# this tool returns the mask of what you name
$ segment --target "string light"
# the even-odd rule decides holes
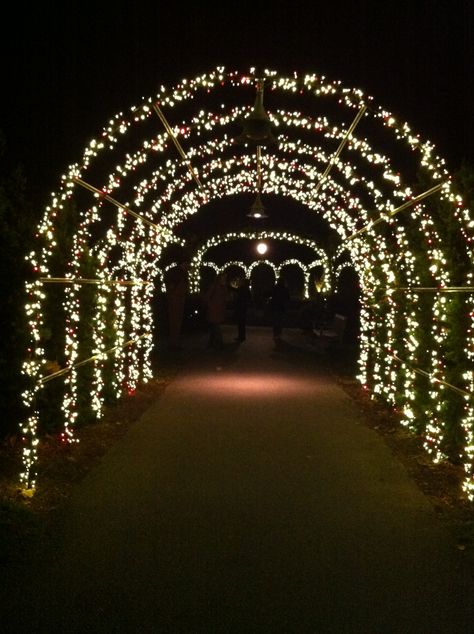
[[[280,263],[279,265],[267,259],[261,259],[255,260],[248,265],[241,261],[230,261],[220,266],[211,261],[200,261],[200,270],[198,274],[199,281],[202,275],[202,270],[207,267],[213,269],[217,275],[231,268],[237,268],[241,269],[246,278],[251,282],[252,273],[255,268],[263,266],[267,266],[272,269],[275,279],[281,276],[285,268],[289,266],[295,266],[302,270],[304,281],[303,297],[308,300],[310,296],[309,286],[311,275],[311,271],[317,267],[323,268],[319,276],[321,280],[321,284],[320,291],[324,288],[325,273],[329,273],[324,271],[324,262],[318,259],[306,264],[295,258],[290,258]]]
[[[401,412],[403,425],[423,432],[426,449],[435,461],[444,459],[446,431],[445,409],[451,395],[445,385],[450,342],[448,323],[454,300],[444,292],[421,299],[417,291],[389,292],[396,288],[473,286],[474,219],[454,190],[443,160],[436,155],[434,146],[359,90],[316,74],[286,77],[266,69],[267,109],[272,123],[278,128],[279,144],[261,157],[262,192],[295,199],[306,207],[307,213],[322,217],[338,235],[342,244],[331,259],[314,241],[288,232],[231,233],[215,236],[196,249],[191,268],[192,291],[198,292],[201,267],[211,265],[203,259],[210,248],[229,240],[252,239],[286,240],[311,248],[314,265],[296,263],[304,272],[306,294],[311,266],[321,266],[324,271],[324,292],[328,292],[345,266],[353,266],[360,283],[360,347],[358,376],[363,385]],[[70,166],[38,226],[38,248],[28,258],[36,279],[26,285],[30,343],[23,370],[31,384],[22,397],[30,415],[21,427],[24,440],[22,484],[33,489],[42,414],[37,404],[46,370],[45,309],[47,298],[42,278],[98,279],[91,322],[90,355],[95,357],[90,387],[91,410],[97,418],[102,417],[107,380],[116,396],[134,391],[139,383],[151,377],[150,353],[153,343],[153,323],[150,306],[155,286],[135,283],[139,281],[165,283],[158,263],[167,244],[183,244],[177,229],[211,200],[254,191],[257,169],[251,149],[235,148],[228,126],[251,109],[240,106],[242,93],[255,85],[255,72],[241,73],[219,68],[170,88],[161,87],[158,95],[112,117],[99,136],[87,144],[81,162]],[[65,442],[73,442],[78,415],[78,382],[85,329],[80,284],[64,287],[64,361],[72,370],[64,376],[65,392],[63,406]],[[469,316],[461,357],[460,389],[466,391],[459,428],[465,437],[461,452],[466,474],[463,489],[474,500],[474,298],[470,294],[464,302]],[[410,158],[406,165],[417,164],[429,183],[423,191],[440,188],[432,197],[449,207],[456,239],[449,238],[438,217],[432,213],[433,199],[418,200],[413,188],[417,175],[400,160],[394,166],[387,155],[398,156],[403,150]],[[74,202],[80,210],[67,249],[65,270],[55,270],[54,255],[65,248],[57,229],[60,218]],[[460,280],[452,272],[452,243],[470,267]],[[311,116],[320,107],[303,112],[290,108],[313,100],[332,116]],[[432,382],[414,372],[421,357]],[[364,135],[364,130],[377,129],[373,146]],[[88,278],[83,269],[92,260],[96,273]],[[164,131],[155,113],[162,112],[169,127]],[[102,355],[112,346],[115,354],[106,361]],[[109,283],[114,280],[130,281],[130,286]],[[175,149],[186,147],[185,161]],[[426,398],[422,405],[418,394],[424,389]],[[186,121],[177,122],[182,108]],[[395,356],[407,361],[402,368]]]

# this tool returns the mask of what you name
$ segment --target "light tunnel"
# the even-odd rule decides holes
[[[290,214],[285,229],[254,231],[285,236],[308,243],[335,274],[347,265],[355,268],[361,287],[361,329],[358,379],[373,394],[397,410],[402,424],[423,435],[425,449],[435,461],[449,459],[465,465],[465,494],[474,499],[474,288],[473,245],[474,222],[434,146],[363,92],[316,74],[284,76],[266,69],[262,76],[218,68],[208,73],[159,90],[159,94],[113,117],[98,136],[87,145],[80,161],[68,168],[38,227],[38,248],[31,254],[32,280],[26,283],[30,344],[24,366],[29,382],[23,401],[29,413],[22,428],[24,443],[23,486],[34,488],[38,443],[49,421],[62,419],[64,441],[75,442],[74,428],[83,421],[100,419],[107,404],[152,378],[150,356],[153,344],[151,302],[163,252],[172,244],[187,246],[185,226],[211,201],[224,203],[232,196],[255,194],[258,183],[262,196],[298,201],[308,221],[295,232]],[[264,80],[266,108],[279,142],[269,147],[236,144],[240,120],[250,112],[258,79]],[[209,226],[192,246],[195,272],[210,247],[240,233],[236,228],[221,232]],[[318,235],[312,235],[312,219],[322,219],[337,238],[329,257]]]

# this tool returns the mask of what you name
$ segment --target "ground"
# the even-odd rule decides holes
[[[40,446],[39,477],[42,484],[31,498],[18,488],[19,457],[21,448],[17,438],[8,438],[0,447],[0,566],[10,564],[28,555],[48,529],[55,515],[62,507],[76,485],[144,412],[152,401],[158,398],[180,368],[182,362],[167,358],[161,360],[161,370],[154,380],[138,389],[134,396],[123,399],[118,406],[109,410],[101,423],[81,428],[78,432],[79,443],[66,446],[56,437],[47,437]],[[353,369],[340,359],[328,367],[339,384],[359,407],[366,425],[381,435],[388,446],[432,504],[441,519],[455,535],[457,546],[472,562],[474,575],[474,507],[462,493],[463,468],[449,463],[433,465],[422,446],[422,441],[400,425],[396,416],[381,404],[374,402],[355,379]]]
[[[465,474],[463,467],[447,462],[437,464],[433,463],[424,449],[422,439],[400,425],[398,417],[381,404],[375,403],[354,379],[339,376],[338,380],[343,389],[355,400],[363,413],[365,423],[380,434],[393,453],[404,466],[419,488],[431,502],[436,512],[455,534],[458,549],[465,552],[472,561],[474,570],[474,504],[470,503],[462,491],[462,484]]]
[[[28,555],[29,550],[34,548],[48,528],[57,511],[61,509],[76,485],[114,444],[120,439],[147,408],[163,391],[179,369],[179,364],[167,362],[152,381],[140,387],[133,396],[122,399],[117,406],[109,409],[100,423],[80,428],[75,434],[79,442],[72,445],[64,444],[58,435],[45,437],[39,445],[39,457],[38,478],[41,483],[34,495],[20,489],[18,477],[21,461],[21,445],[19,436],[12,436],[4,440],[0,447],[0,567]]]

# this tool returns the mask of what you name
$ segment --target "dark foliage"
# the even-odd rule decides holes
[[[25,196],[25,180],[22,169],[17,167],[9,171],[3,164],[5,157],[4,137],[0,137],[0,294],[2,307],[0,313],[1,342],[0,347],[0,380],[2,388],[2,397],[0,401],[0,437],[16,433],[19,422],[24,413],[20,396],[27,383],[21,372],[27,346],[27,326],[25,312],[25,282],[30,276],[30,267],[26,261],[26,255],[32,250],[37,220]]]

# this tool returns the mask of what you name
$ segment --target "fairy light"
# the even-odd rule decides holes
[[[98,420],[103,417],[103,399],[104,379],[102,370],[103,360],[103,354],[106,348],[104,339],[106,324],[106,315],[109,303],[109,294],[111,289],[109,285],[100,285],[96,297],[96,311],[94,317],[95,326],[93,330],[94,354],[98,357],[94,364],[94,375],[91,406]]]
[[[220,266],[210,261],[202,261],[200,265],[201,269],[208,267],[214,270],[217,275],[231,268],[237,268],[241,269],[246,278],[251,281],[252,272],[256,267],[263,266],[267,266],[273,270],[274,277],[277,278],[281,276],[283,270],[288,266],[295,266],[301,269],[304,277],[304,284],[303,297],[308,300],[310,296],[309,286],[310,284],[311,271],[316,267],[321,267],[325,264],[319,259],[312,261],[309,265],[295,258],[291,258],[284,261],[278,265],[267,259],[261,259],[255,260],[248,265],[241,261],[229,261]],[[323,271],[322,277],[325,276]]]
[[[265,69],[269,116],[279,132],[278,150],[272,148],[261,157],[262,192],[295,199],[337,231],[342,243],[331,262],[315,242],[287,232],[235,233],[214,236],[194,254],[190,274],[192,291],[198,291],[201,267],[213,265],[203,258],[211,248],[229,240],[250,239],[286,240],[312,248],[313,265],[323,268],[326,293],[345,266],[352,266],[359,278],[361,311],[359,381],[403,413],[402,424],[414,429],[423,422],[426,448],[434,460],[442,460],[445,431],[443,408],[448,398],[445,358],[450,339],[446,324],[450,305],[444,292],[432,299],[431,312],[421,308],[417,286],[450,287],[452,278],[449,242],[430,214],[430,200],[418,198],[410,185],[416,179],[408,169],[400,168],[364,137],[364,130],[375,125],[390,147],[399,147],[415,158],[430,182],[425,191],[437,189],[433,195],[448,204],[457,227],[457,247],[473,267],[474,217],[453,190],[443,160],[436,155],[435,147],[362,92],[316,74],[284,76]],[[165,280],[158,263],[165,247],[172,242],[182,244],[176,230],[209,201],[254,190],[256,167],[252,150],[235,149],[228,125],[250,110],[234,104],[230,96],[255,85],[255,71],[241,73],[221,68],[160,90],[156,96],[112,117],[99,136],[87,144],[81,162],[70,166],[38,226],[39,248],[28,257],[37,280],[28,283],[26,308],[31,338],[23,370],[31,384],[22,397],[30,413],[21,429],[24,441],[22,485],[33,488],[41,414],[35,405],[45,371],[44,314],[45,295],[41,279],[58,275],[79,281],[86,254],[91,254],[100,268],[92,330],[92,351],[96,358],[91,386],[91,407],[97,417],[102,416],[105,382],[110,380],[117,397],[151,377],[152,317],[151,312],[152,280]],[[473,362],[474,300],[471,296],[463,378],[466,400],[461,425],[464,435],[465,493],[474,500],[474,441]],[[56,231],[57,221],[77,195],[78,188],[90,191],[91,207],[81,207],[65,272],[50,271],[54,254],[61,248]],[[82,336],[80,284],[66,284],[64,294],[66,365],[72,368],[78,363]],[[66,391],[63,407],[65,440],[72,443],[78,412],[77,369],[64,376]],[[427,411],[421,412],[417,397],[416,359],[421,353],[428,363],[426,371],[430,377]],[[291,95],[293,103],[314,100],[334,114],[315,118],[308,112],[284,110],[279,103]],[[103,354],[110,336],[113,340],[112,371],[106,376]],[[178,111],[192,100],[199,106],[186,121],[178,122]],[[312,265],[290,261],[303,270],[306,296]],[[158,107],[169,129],[154,126]],[[473,286],[472,272],[458,284]],[[386,291],[396,287],[412,288],[403,294]],[[278,273],[287,263],[267,263]],[[426,332],[430,341],[426,350],[419,345]],[[175,149],[185,140],[185,159]],[[402,369],[396,366],[395,356],[407,360]],[[248,277],[256,262],[242,268]],[[129,281],[130,286],[108,283],[117,280]],[[406,225],[398,222],[398,215],[410,219]],[[109,175],[103,177],[103,165],[109,166]],[[226,104],[216,109],[215,102],[226,100]]]
[[[275,240],[286,241],[308,247],[317,258],[316,262],[329,270],[329,260],[324,250],[319,247],[316,242],[289,232],[277,232],[267,231],[251,232],[242,231],[238,232],[231,232],[226,234],[213,236],[197,250],[190,264],[190,281],[191,291],[195,293],[200,293],[200,271],[203,265],[203,260],[209,250],[227,242],[238,240],[264,240],[271,239]],[[283,265],[287,266],[288,262],[275,269],[277,275]],[[325,285],[325,292],[329,292],[329,287]],[[300,264],[295,259],[294,264]],[[256,261],[252,266],[257,265]]]
[[[470,393],[470,397],[465,399],[465,406],[462,424],[465,436],[464,459],[464,468],[466,475],[463,485],[463,489],[472,502],[474,499],[474,368],[474,298],[471,297],[469,312],[469,326],[467,344],[467,353],[470,364],[463,375],[466,382],[467,388]],[[472,285],[474,281],[474,272],[469,272],[467,283]]]

